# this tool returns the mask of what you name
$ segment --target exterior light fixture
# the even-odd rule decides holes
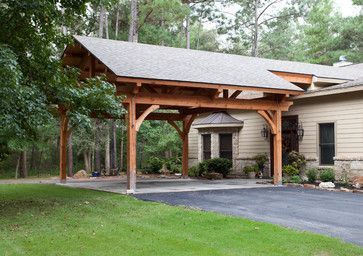
[[[301,141],[303,139],[304,135],[304,129],[302,123],[300,122],[298,126],[297,133],[299,141]]]
[[[269,129],[267,126],[268,125],[264,125],[262,129],[261,130],[261,136],[266,139],[269,137],[270,130]]]

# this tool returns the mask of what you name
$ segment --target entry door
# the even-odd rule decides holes
[[[284,116],[282,119],[282,152],[283,164],[287,164],[288,160],[288,155],[291,151],[295,151],[298,152],[299,150],[298,130],[298,116]]]
[[[220,142],[219,149],[219,153],[221,158],[225,158],[231,160],[232,160],[232,134],[219,134],[219,144]]]

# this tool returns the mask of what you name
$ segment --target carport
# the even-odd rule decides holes
[[[73,45],[67,47],[62,57],[64,65],[76,67],[81,70],[80,80],[103,74],[107,76],[107,80],[115,85],[118,94],[124,96],[122,103],[127,110],[127,191],[132,194],[136,190],[136,137],[143,120],[165,120],[176,129],[183,143],[182,168],[183,178],[188,176],[188,135],[192,122],[198,114],[214,111],[239,110],[246,110],[257,111],[269,126],[273,137],[274,157],[273,161],[274,173],[274,184],[281,184],[282,174],[281,129],[281,119],[282,111],[287,111],[292,104],[288,97],[303,93],[302,89],[289,82],[301,79],[298,75],[290,74],[278,74],[251,62],[248,66],[238,55],[226,54],[149,45],[81,36],[75,36]],[[60,159],[60,175],[61,181],[66,181],[66,148],[68,136],[66,125],[68,121],[67,116],[61,116],[61,138]],[[245,99],[240,96],[243,91],[255,92],[260,96],[250,99]]]

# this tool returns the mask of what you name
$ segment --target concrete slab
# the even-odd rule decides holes
[[[257,184],[256,182],[266,181],[268,180],[240,179],[209,180],[189,179],[156,179],[152,180],[137,180],[137,188],[134,194],[143,194],[179,192],[197,191],[216,190],[236,189],[243,188],[273,187],[273,184]],[[57,185],[80,188],[90,189],[110,192],[122,194],[126,194],[126,180],[109,180],[105,181],[101,180],[95,180],[93,181],[82,181],[80,182],[74,181],[63,184],[57,183]]]

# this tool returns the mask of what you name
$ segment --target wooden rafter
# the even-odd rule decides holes
[[[227,99],[229,97],[229,93],[228,89],[223,89],[223,98]]]
[[[232,93],[232,95],[228,98],[232,99],[236,99],[242,92],[243,91],[237,90],[236,91]]]

